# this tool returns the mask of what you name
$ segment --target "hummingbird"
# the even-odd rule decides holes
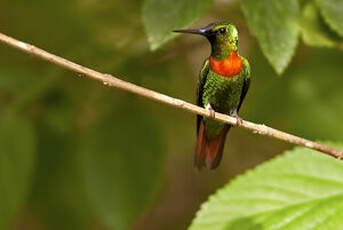
[[[210,118],[197,115],[196,127],[197,129],[197,140],[194,164],[199,170],[204,167],[210,169],[214,169],[218,167],[221,160],[226,137],[228,132],[232,126],[213,119],[215,116],[215,111],[235,117],[237,121],[237,126],[242,125],[242,120],[238,115],[240,108],[249,88],[250,82],[250,65],[246,58],[238,54],[238,29],[232,24],[224,22],[213,23],[203,28],[197,29],[192,29],[174,30],[172,32],[197,34],[206,37],[211,46],[211,53],[209,57],[205,59],[204,63],[200,71],[197,89],[197,105],[210,110]]]

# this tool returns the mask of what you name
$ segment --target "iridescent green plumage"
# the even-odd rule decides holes
[[[243,58],[243,68],[241,72],[235,76],[227,78],[220,75],[214,72],[210,69],[209,62],[207,59],[204,64],[199,77],[198,88],[198,97],[197,104],[204,107],[209,103],[213,109],[217,112],[228,114],[231,114],[235,112],[235,108],[238,111],[246,93],[248,89],[250,80],[250,70],[248,62]],[[208,127],[207,131],[207,136],[209,139],[213,139],[213,135],[221,131],[218,127],[223,127],[224,123],[219,122],[212,119],[203,118],[199,115],[199,119],[204,119],[206,124]],[[212,129],[212,126],[217,127]]]
[[[243,57],[239,55],[231,60],[230,58],[232,54],[237,54],[238,48],[238,33],[236,28],[232,24],[226,23],[213,23],[204,28],[197,30],[179,30],[176,32],[183,32],[201,34],[207,37],[211,45],[211,54],[210,58],[206,59],[200,72],[198,85],[197,98],[197,105],[236,117],[240,120],[237,114],[241,106],[250,84],[250,69],[248,61]],[[216,168],[220,163],[226,135],[231,126],[210,118],[199,116],[197,118],[197,148],[195,158],[195,164],[199,169],[205,166],[211,169]],[[239,67],[237,74],[229,75],[221,75],[221,73],[229,73],[236,70],[238,65]]]

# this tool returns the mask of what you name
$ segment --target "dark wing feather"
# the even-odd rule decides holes
[[[206,59],[201,69],[199,76],[197,91],[197,97],[196,102],[198,106],[203,107],[204,107],[202,100],[203,92],[203,90],[206,80],[209,70],[209,63],[208,59]],[[198,115],[197,116],[197,133],[198,135],[201,119],[202,121],[202,116]]]
[[[245,97],[248,91],[250,84],[250,78],[249,78],[245,79],[245,80],[243,84],[242,93],[240,97],[240,100],[237,111],[239,111]]]
[[[243,60],[244,66],[243,73],[245,78],[244,79],[242,91],[240,98],[240,100],[237,110],[238,112],[240,108],[247,93],[250,85],[250,67],[248,62],[244,57]]]

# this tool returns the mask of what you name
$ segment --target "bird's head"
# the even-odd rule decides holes
[[[237,51],[238,47],[238,31],[234,25],[229,23],[213,23],[203,28],[197,29],[174,30],[173,32],[199,34],[205,36],[211,44],[212,50],[211,56],[212,56],[219,60],[221,59],[225,59],[229,56],[232,51]]]

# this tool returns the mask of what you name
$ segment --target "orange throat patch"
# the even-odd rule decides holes
[[[238,56],[237,51],[232,51],[230,55],[227,59],[220,61],[215,60],[214,57],[210,56],[209,60],[211,69],[216,73],[225,77],[231,77],[237,74],[242,70],[243,66],[242,59]]]

